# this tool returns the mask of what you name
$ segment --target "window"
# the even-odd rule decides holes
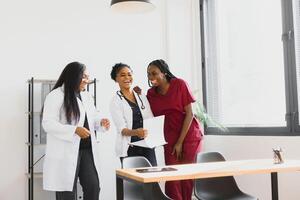
[[[294,15],[293,16],[294,24],[295,42],[296,64],[297,73],[297,83],[298,105],[300,105],[299,100],[300,102],[300,0],[294,0],[293,3],[294,3],[293,10]],[[299,118],[298,120],[298,125],[299,123]]]
[[[299,45],[300,21],[300,0],[253,0],[249,1],[233,0],[201,0],[201,7],[202,49],[204,97],[204,102],[208,112],[214,119],[229,129],[230,134],[265,135],[292,135],[298,132],[299,123],[298,118],[298,99],[300,99],[300,86],[296,90],[297,82],[300,83],[300,49]],[[218,133],[216,128],[208,126],[207,133]],[[294,40],[293,27],[297,33]],[[297,55],[299,59],[295,59],[295,48]],[[295,60],[297,63],[297,74]]]

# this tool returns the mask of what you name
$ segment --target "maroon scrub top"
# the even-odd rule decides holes
[[[147,97],[149,101],[152,111],[155,116],[165,115],[164,132],[165,139],[168,143],[167,146],[174,146],[178,139],[184,122],[185,114],[184,107],[189,104],[195,102],[195,99],[192,94],[187,84],[184,80],[178,78],[174,78],[170,80],[170,85],[168,90],[165,95],[160,94],[156,91],[156,87],[153,87],[148,90]],[[200,141],[203,134],[202,132],[202,128],[197,119],[194,117],[191,124],[187,134],[183,143],[195,141]]]

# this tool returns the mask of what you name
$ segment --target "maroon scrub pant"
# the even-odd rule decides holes
[[[165,150],[164,155],[165,153],[165,161],[166,165],[187,164],[191,163],[195,163],[197,153],[200,151],[201,145],[200,141],[185,141],[183,145],[183,159],[179,161],[176,157],[176,154],[172,155],[173,147],[173,145],[165,145],[164,150]],[[165,187],[165,191],[168,196],[174,200],[191,200],[193,189],[194,184],[193,180],[183,180],[179,181],[167,181]]]

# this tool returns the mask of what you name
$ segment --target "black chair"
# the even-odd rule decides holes
[[[124,200],[139,200],[143,199],[143,189],[142,184],[134,183],[124,180],[123,182]],[[129,157],[123,158],[123,168],[130,168],[147,167],[151,167],[151,165],[149,161],[144,157],[140,156],[135,156],[137,157]],[[161,189],[158,183],[154,183],[153,188],[153,198],[156,200],[172,200],[164,194]]]
[[[225,177],[211,178],[199,179],[195,180],[195,185],[194,190],[196,198],[200,200],[258,200],[258,198],[252,196],[241,191],[238,186],[233,176],[229,176]],[[225,161],[225,159],[220,153],[216,152],[206,152],[202,153],[197,154],[197,163],[209,162],[224,161]]]

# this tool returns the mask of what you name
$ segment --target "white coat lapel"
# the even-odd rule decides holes
[[[134,92],[135,98],[142,114],[144,120],[145,119],[153,117],[153,115],[148,101],[146,96],[142,94],[140,95],[138,95],[138,94]],[[143,108],[145,109],[142,109]]]
[[[77,97],[77,101],[80,113],[80,118],[78,123],[79,124],[77,125],[82,127],[84,125],[85,113],[85,109],[83,104],[81,100]]]

